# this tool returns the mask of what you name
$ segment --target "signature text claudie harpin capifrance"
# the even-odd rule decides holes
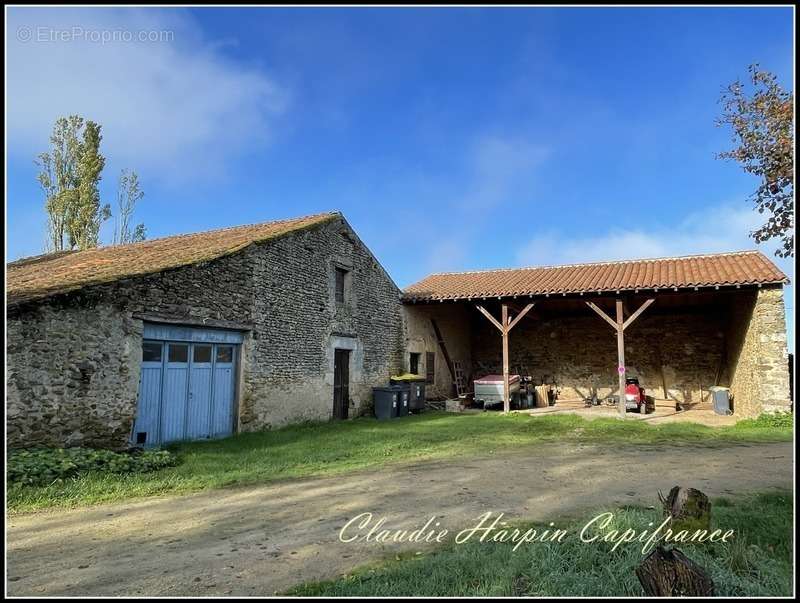
[[[587,545],[604,542],[613,544],[612,551],[623,545],[642,543],[642,554],[647,554],[660,543],[684,543],[727,542],[734,537],[734,530],[673,530],[669,527],[670,519],[666,518],[656,527],[654,522],[649,522],[646,528],[639,530],[630,527],[622,528],[614,527],[614,513],[606,512],[593,517],[585,523],[577,534],[581,541]],[[366,542],[378,544],[401,543],[444,543],[453,537],[450,530],[442,526],[436,517],[430,517],[422,526],[411,529],[389,527],[387,517],[377,517],[372,513],[364,512],[350,519],[339,532],[339,541],[346,543]],[[568,530],[558,528],[551,522],[544,528],[519,528],[511,526],[504,518],[504,513],[486,512],[478,517],[474,524],[455,533],[454,542],[460,545],[473,541],[484,543],[488,542],[513,544],[513,550],[530,543],[560,543],[571,534]]]

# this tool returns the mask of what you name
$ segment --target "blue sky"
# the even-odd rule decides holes
[[[101,194],[113,202],[117,176],[122,167],[138,170],[145,193],[137,214],[152,237],[340,209],[401,287],[431,272],[737,250],[756,247],[747,235],[760,221],[746,199],[757,183],[738,166],[714,158],[730,145],[729,131],[715,127],[720,91],[755,62],[776,73],[784,86],[792,89],[793,32],[791,8],[439,9],[45,9],[17,8],[8,10],[7,151],[7,256],[13,258],[42,252],[45,219],[33,159],[47,148],[49,132],[56,117],[75,112],[103,124],[106,167]],[[98,32],[172,32],[166,41],[98,43]],[[48,41],[49,32],[71,32],[67,41]],[[791,262],[778,263],[793,278]],[[794,306],[790,287],[786,306]],[[771,256],[774,244],[761,246]]]

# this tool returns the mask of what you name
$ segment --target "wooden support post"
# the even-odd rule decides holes
[[[502,337],[502,352],[504,400],[504,413],[510,412],[510,391],[509,358],[509,334],[511,330],[533,307],[535,303],[530,303],[511,321],[509,321],[508,312],[508,306],[502,303],[502,308],[501,321],[499,322],[484,308],[477,304],[476,307],[501,333]]]
[[[509,349],[508,340],[509,334],[508,307],[503,303],[501,313],[501,322],[504,328],[502,333],[503,377],[504,405],[504,413],[510,412],[510,395],[509,372]]]
[[[609,317],[606,313],[595,304],[593,302],[587,301],[586,304],[602,318],[612,326],[612,328],[617,329],[617,322],[613,319]]]
[[[484,308],[480,305],[476,305],[476,307],[492,324],[502,332],[504,331],[504,327]]]
[[[618,409],[621,418],[625,418],[626,414],[625,385],[625,362],[624,339],[624,317],[622,300],[618,299],[616,301],[617,342],[618,354],[618,367],[617,367],[619,382],[619,394]]]
[[[621,418],[625,417],[626,410],[625,395],[625,376],[626,372],[624,346],[624,330],[638,318],[644,310],[654,302],[654,298],[650,298],[643,303],[627,320],[624,317],[623,300],[619,299],[615,300],[616,310],[616,321],[609,316],[593,302],[587,301],[587,305],[595,312],[615,329],[617,335],[618,363],[617,369],[618,375],[619,399],[618,407]]]
[[[655,301],[654,298],[650,298],[643,303],[628,319],[624,320],[623,325],[623,329],[628,329],[626,328],[635,321],[643,311],[647,308]]]

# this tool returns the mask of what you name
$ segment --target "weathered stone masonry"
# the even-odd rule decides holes
[[[7,308],[7,435],[10,446],[81,445],[121,447],[127,445],[136,414],[145,321],[234,329],[244,333],[237,379],[237,431],[264,429],[299,421],[330,419],[333,408],[334,350],[349,349],[349,416],[358,415],[370,406],[372,386],[385,384],[391,374],[409,369],[409,352],[420,354],[420,372],[426,374],[427,352],[435,359],[435,379],[427,390],[432,397],[452,394],[452,378],[432,325],[435,319],[451,357],[473,376],[502,372],[499,332],[467,300],[401,304],[401,292],[339,213],[294,220],[164,239],[124,247],[28,259],[10,265],[7,273],[15,279]],[[703,258],[641,261],[644,272],[667,262],[727,263],[734,273],[746,259],[759,281],[705,288],[662,285],[655,302],[625,331],[626,367],[651,394],[688,405],[709,402],[708,387],[714,384],[730,385],[738,417],[790,409],[782,274],[764,258],[749,252]],[[585,306],[587,296],[611,306],[612,295],[538,296],[534,310],[516,325],[510,337],[510,370],[559,384],[564,398],[584,398],[594,388],[601,397],[616,391],[616,343],[613,330]],[[441,285],[446,292],[486,277],[487,272],[431,276],[416,294]],[[501,292],[480,301],[498,317]],[[344,272],[344,301],[336,301],[336,268]],[[629,309],[638,307],[649,294],[626,292]],[[498,271],[494,276],[503,284],[516,271]],[[122,279],[92,286],[91,278]],[[605,264],[579,267],[585,271],[605,270]]]
[[[701,404],[710,405],[709,386],[716,384],[729,386],[734,400],[734,413],[740,417],[750,417],[765,412],[790,410],[788,360],[782,287],[765,287],[756,289],[694,294],[690,293],[671,303],[663,295],[625,332],[626,362],[629,374],[637,376],[647,391],[658,398],[671,400],[686,406]],[[582,399],[590,395],[593,387],[601,398],[617,391],[616,338],[613,329],[584,306],[583,302],[538,301],[532,313],[516,326],[510,337],[510,367],[512,372],[522,371],[538,380],[558,383],[563,399]],[[409,351],[439,351],[430,324],[430,317],[437,318],[449,352],[476,376],[502,372],[501,339],[496,328],[474,309],[474,303],[432,303],[406,305]],[[446,394],[450,384],[442,361],[437,358],[441,371],[437,376],[436,392]],[[630,304],[634,309],[643,299]]]
[[[355,413],[371,404],[371,386],[386,383],[391,373],[399,369],[402,356],[402,332],[400,292],[369,251],[357,238],[351,229],[326,228],[306,232],[302,239],[284,238],[265,249],[254,261],[255,282],[272,284],[269,291],[263,291],[253,297],[254,334],[260,338],[252,344],[248,366],[270,368],[249,374],[242,401],[242,426],[254,429],[280,425],[290,421],[330,418],[333,381],[333,352],[336,347],[351,349],[350,390],[351,408]],[[347,268],[345,305],[337,305],[334,296],[334,266]]]
[[[752,292],[733,308],[731,325],[740,325],[729,338],[732,344],[728,351],[728,365],[730,369],[730,388],[735,401],[736,413],[752,417],[762,411],[768,412],[785,411],[790,409],[788,357],[783,291],[781,287],[766,287]]]
[[[132,413],[135,409],[141,357],[141,323],[132,319],[107,301],[94,299],[89,306],[62,305],[66,300],[56,300],[9,315],[7,326],[7,440],[10,447],[45,445],[72,445],[83,443],[90,445],[118,445],[126,439],[130,430]]]
[[[158,274],[84,288],[80,291],[8,308],[7,342],[7,430],[9,446],[66,445],[125,446],[135,417],[140,369],[143,315],[220,325],[231,324],[249,327],[243,348],[240,383],[239,430],[252,430],[273,427],[300,420],[330,418],[332,407],[333,348],[351,348],[351,414],[359,414],[370,402],[369,388],[385,381],[402,363],[402,323],[398,289],[344,220],[337,220],[263,244],[255,244],[240,252],[200,264],[171,269]],[[334,264],[349,269],[347,304],[336,305],[332,289]]]

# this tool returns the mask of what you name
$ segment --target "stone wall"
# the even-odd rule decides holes
[[[426,361],[426,353],[434,353],[434,383],[426,385],[426,398],[447,398],[453,395],[453,378],[448,367],[443,353],[439,345],[431,320],[435,320],[439,328],[452,361],[460,361],[463,368],[469,373],[471,366],[471,351],[469,314],[463,305],[449,303],[429,305],[404,305],[406,333],[406,353],[403,366],[405,372],[409,370],[410,353],[420,353],[420,373],[425,375],[427,370]]]
[[[8,309],[8,440],[13,447],[76,445],[122,447],[127,443],[136,413],[141,357],[143,322],[137,315],[145,313],[196,321],[207,319],[243,323],[251,319],[252,297],[252,271],[247,252],[144,277],[88,288],[70,294],[55,296],[41,302]],[[81,374],[81,367],[88,363],[97,367],[90,374]],[[74,386],[76,378],[81,381],[81,387]]]
[[[782,288],[765,288],[755,290],[739,290],[689,295],[674,303],[662,296],[625,331],[625,351],[627,374],[638,377],[642,386],[656,398],[672,400],[687,408],[699,404],[711,406],[709,387],[716,384],[731,387],[736,416],[757,416],[761,411],[789,410],[789,401],[786,335]],[[559,311],[552,308],[538,316],[534,312],[520,322],[510,335],[510,363],[512,372],[528,373],[536,380],[555,381],[561,389],[562,399],[581,399],[591,394],[593,387],[602,398],[617,391],[617,361],[616,338],[613,329],[594,314]],[[471,318],[473,371],[477,376],[502,370],[501,344],[495,328],[475,311]],[[630,305],[638,308],[640,299]]]
[[[254,298],[255,339],[248,353],[250,370],[243,393],[241,419],[243,429],[260,429],[284,424],[290,421],[326,419],[332,415],[334,348],[350,349],[350,416],[357,415],[371,407],[371,387],[388,383],[389,375],[400,369],[402,358],[402,328],[400,292],[369,251],[346,224],[335,224],[326,228],[309,230],[294,237],[276,241],[255,258],[254,279],[265,286]],[[345,280],[345,304],[337,303],[334,294],[336,266],[348,270]]]
[[[141,321],[133,320],[108,303],[101,302],[87,307],[60,307],[54,304],[40,305],[17,317],[9,317],[7,325],[7,440],[10,446],[59,445],[117,445],[128,437],[135,408],[139,376],[138,367],[141,360]]]
[[[668,398],[685,405],[709,402],[708,387],[714,384],[722,367],[724,315],[713,311],[680,312],[674,310],[660,311],[650,307],[625,332],[625,355],[627,375],[637,377],[644,388],[658,398]],[[535,382],[554,382],[560,387],[562,399],[582,399],[591,395],[593,388],[601,398],[618,392],[616,333],[606,322],[594,314],[559,316],[555,313],[548,313],[539,318],[535,315],[523,319],[509,335],[510,370],[532,376]],[[482,317],[476,317],[476,328],[473,340],[473,370],[477,375],[502,372],[501,342],[496,329]]]
[[[327,419],[332,415],[334,347],[351,348],[351,410],[354,415],[369,407],[371,386],[383,383],[402,363],[402,324],[398,288],[342,219],[228,256],[144,277],[99,286],[8,309],[7,380],[8,441],[10,446],[65,445],[125,446],[135,417],[141,358],[142,314],[191,322],[214,321],[251,327],[243,345],[238,416],[241,430],[263,429],[306,419]],[[349,267],[347,304],[336,304],[333,291],[334,265]]]
[[[735,414],[743,416],[756,416],[763,412],[791,411],[789,389],[788,355],[786,336],[785,313],[782,287],[761,289],[741,295],[731,306],[730,340],[731,344],[728,351],[729,379]]]

